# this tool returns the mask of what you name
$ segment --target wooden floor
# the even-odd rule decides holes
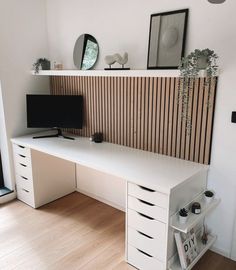
[[[124,213],[90,198],[78,193],[72,194],[36,210],[16,200],[0,207],[0,270],[75,270],[79,269],[84,270],[124,270],[135,269],[124,262],[125,217]],[[229,260],[212,252],[208,252],[193,270],[236,270],[236,263]]]

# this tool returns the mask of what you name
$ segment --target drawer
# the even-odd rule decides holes
[[[32,180],[20,175],[16,174],[16,182],[17,186],[18,186],[29,191],[33,192],[33,182]]]
[[[145,253],[141,250],[137,249],[130,245],[128,245],[128,263],[129,263],[137,268],[141,270],[165,270],[165,268],[164,263],[163,263],[152,257],[152,256]]]
[[[17,198],[22,201],[31,206],[34,207],[35,203],[34,202],[34,195],[32,191],[25,189],[24,188],[17,185]]]
[[[128,196],[128,208],[135,210],[140,213],[144,214],[155,219],[166,223],[167,221],[167,209],[162,208],[151,203],[131,196]]]
[[[127,215],[128,221],[128,226],[147,235],[151,237],[160,239],[160,240],[165,242],[166,238],[166,224],[149,217],[130,209],[128,209],[128,217]]]
[[[15,168],[16,174],[17,174],[21,176],[25,177],[29,180],[32,180],[32,168],[22,163],[17,163],[15,164]]]
[[[128,183],[128,195],[141,199],[147,202],[149,202],[155,205],[159,206],[163,208],[168,208],[168,197],[166,194],[141,186],[132,183]]]
[[[23,154],[15,153],[14,154],[14,161],[16,165],[18,163],[23,164],[28,166],[26,167],[32,167],[31,162],[31,158],[27,156],[21,155]]]
[[[128,244],[132,245],[132,246],[145,252],[150,255],[151,255],[161,261],[165,261],[166,247],[164,239],[153,238],[142,233],[132,228],[128,227]]]
[[[19,154],[30,158],[31,154],[30,156],[30,148],[23,146],[24,145],[13,144],[13,150],[14,154]]]

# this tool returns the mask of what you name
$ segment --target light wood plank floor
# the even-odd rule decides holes
[[[79,269],[84,270],[130,270],[134,268],[125,263],[124,259],[125,219],[124,213],[109,206],[78,193],[74,193],[47,205],[37,210],[33,209],[21,202],[16,200],[0,207],[0,270],[75,270]],[[194,269],[197,270],[236,270],[236,263],[229,260],[212,252],[208,252]]]

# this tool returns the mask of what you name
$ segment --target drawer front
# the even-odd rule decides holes
[[[23,154],[14,153],[14,161],[16,165],[18,163],[23,164],[28,166],[26,167],[32,167],[31,162],[31,158],[27,156],[21,155]]]
[[[17,185],[17,198],[20,200],[33,207],[35,207],[34,201],[34,197],[33,192],[22,187]]]
[[[151,237],[160,239],[160,240],[165,242],[166,228],[166,224],[163,223],[154,219],[152,219],[142,214],[130,209],[128,209],[128,226],[147,235]]]
[[[167,222],[167,210],[165,209],[148,202],[145,201],[131,196],[128,196],[128,208],[135,210],[140,213],[144,214],[157,220],[161,221],[165,223]]]
[[[142,252],[142,251],[137,249],[130,245],[128,245],[128,263],[129,263],[137,268],[141,270],[165,270],[164,264],[151,256]]]
[[[32,180],[20,175],[16,174],[16,182],[17,186],[18,186],[29,191],[33,192],[33,184]]]
[[[142,233],[132,228],[128,227],[128,244],[129,244],[138,249],[139,249],[163,262],[165,259],[166,249],[165,242],[163,239],[153,238]]]
[[[30,148],[20,145],[16,144],[13,144],[13,148],[14,154],[19,154],[30,158],[31,157],[30,152]]]
[[[29,167],[26,165],[22,163],[17,163],[15,164],[15,168],[16,174],[17,174],[26,178],[29,180],[32,180],[32,171],[31,167]]]
[[[161,207],[164,208],[168,208],[168,197],[166,194],[158,192],[154,190],[149,189],[145,187],[137,185],[132,183],[128,183],[128,195],[138,198],[145,201]]]

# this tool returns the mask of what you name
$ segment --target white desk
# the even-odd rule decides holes
[[[126,147],[108,143],[97,144],[90,142],[88,138],[78,137],[73,141],[59,138],[32,139],[32,135],[12,139],[15,161],[18,198],[36,208],[76,190],[77,187],[81,192],[80,185],[91,189],[84,192],[93,196],[93,188],[97,189],[101,185],[109,185],[109,190],[116,189],[106,199],[106,194],[101,193],[97,198],[116,206],[118,201],[112,202],[112,195],[123,196],[126,203],[127,222],[126,226],[127,238],[126,244],[127,250],[126,254],[128,262],[141,269],[168,269],[168,264],[176,253],[173,235],[173,231],[170,227],[170,218],[177,210],[190,202],[206,188],[208,166]],[[32,198],[24,200],[31,192]],[[92,178],[91,186],[87,185]],[[121,204],[117,208],[123,208]]]

